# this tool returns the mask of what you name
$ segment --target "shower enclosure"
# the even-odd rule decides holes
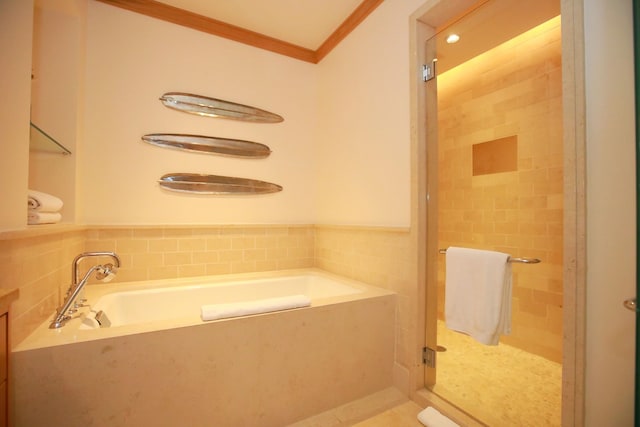
[[[431,112],[427,118],[427,151],[437,158],[437,166],[428,172],[429,192],[428,221],[437,222],[437,233],[428,234],[427,263],[427,359],[436,361],[426,371],[425,384],[435,393],[487,425],[560,425],[561,412],[563,269],[563,141],[560,0],[514,2],[507,0],[490,0],[440,28],[425,46],[427,61],[425,76]],[[512,334],[501,337],[499,346],[485,346],[464,335],[448,330],[445,323],[445,256],[440,253],[450,245],[507,252],[513,257],[539,258],[540,264],[513,264]]]

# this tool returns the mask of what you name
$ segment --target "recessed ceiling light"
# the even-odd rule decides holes
[[[447,43],[452,44],[457,42],[460,40],[460,36],[457,34],[451,34],[447,37],[446,41]]]

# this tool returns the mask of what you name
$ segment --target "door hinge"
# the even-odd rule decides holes
[[[430,64],[426,64],[422,65],[422,76],[423,82],[426,82],[436,77],[436,65],[437,59],[433,59]]]
[[[422,354],[423,362],[426,366],[431,368],[435,368],[436,364],[436,351],[430,348],[425,346],[422,350]]]

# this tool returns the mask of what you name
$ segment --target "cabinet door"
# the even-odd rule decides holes
[[[3,314],[0,318],[0,382],[5,381],[7,378],[8,355],[7,330],[7,314]]]
[[[8,407],[7,402],[7,391],[8,357],[7,328],[7,314],[0,316],[0,427],[6,427],[8,424],[8,415],[7,411]]]
[[[6,380],[0,384],[0,427],[4,427],[8,426],[8,413],[7,409],[8,405],[7,396],[7,382]]]

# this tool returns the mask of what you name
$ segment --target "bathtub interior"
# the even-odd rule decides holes
[[[101,312],[108,320],[109,327],[192,317],[198,314],[203,305],[249,302],[298,295],[305,295],[313,301],[318,301],[327,298],[358,294],[363,292],[363,288],[350,285],[331,277],[317,273],[307,273],[287,276],[258,279],[242,279],[221,283],[212,283],[209,278],[203,278],[199,283],[185,286],[174,286],[114,292],[99,297],[95,303],[90,305],[90,310],[79,329],[90,329],[100,327],[99,323],[94,320],[96,314]],[[101,322],[103,327],[105,322]]]

